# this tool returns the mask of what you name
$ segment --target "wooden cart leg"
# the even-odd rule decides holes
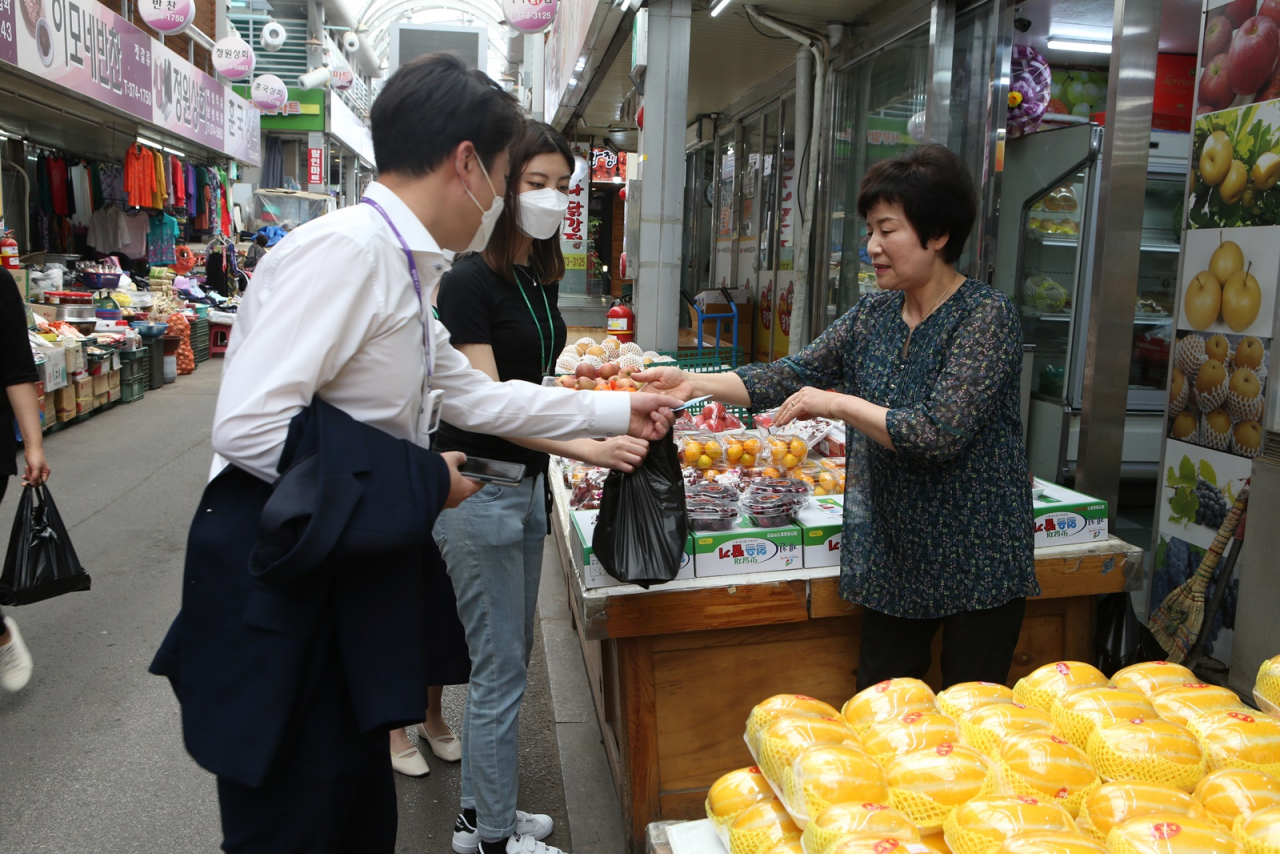
[[[624,767],[620,797],[627,834],[628,849],[635,854],[644,854],[647,824],[660,818],[658,752],[653,659],[651,639],[646,637],[620,639],[616,642],[620,690],[619,705],[624,719],[618,727]]]

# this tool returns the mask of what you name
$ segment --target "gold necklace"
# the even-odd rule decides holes
[[[908,335],[904,343],[901,353],[901,360],[906,359],[914,329],[919,327],[938,307],[941,303],[952,291],[957,286],[954,281],[946,287],[932,306],[920,319],[914,327],[909,328]],[[963,277],[959,280],[963,283]]]

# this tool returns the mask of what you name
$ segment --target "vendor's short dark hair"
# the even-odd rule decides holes
[[[433,53],[417,58],[399,68],[390,78],[372,105],[370,121],[377,170],[416,178],[435,170],[463,141],[472,141],[485,168],[491,167],[494,157],[509,146],[524,123],[517,101],[483,72],[469,68],[455,54]]]
[[[868,169],[862,181],[857,201],[858,214],[864,219],[878,202],[900,205],[924,247],[932,239],[948,236],[948,241],[940,252],[946,262],[953,264],[959,260],[977,215],[977,198],[974,184],[967,165],[959,156],[940,144],[927,144],[913,148],[898,156],[877,162]]]
[[[262,247],[266,247],[268,243],[268,239],[267,235],[263,234],[257,234],[254,241],[258,246]]]

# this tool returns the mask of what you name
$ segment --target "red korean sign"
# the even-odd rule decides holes
[[[308,183],[312,185],[324,184],[324,167],[323,150],[319,148],[308,148]]]

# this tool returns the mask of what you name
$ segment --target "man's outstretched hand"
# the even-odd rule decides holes
[[[682,404],[683,400],[669,395],[646,392],[635,392],[628,395],[631,400],[631,417],[628,434],[637,438],[653,441],[665,437],[675,418],[671,408]]]

